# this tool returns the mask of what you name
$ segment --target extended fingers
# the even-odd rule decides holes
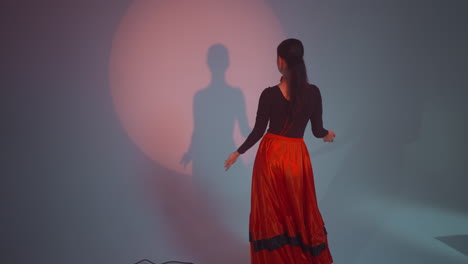
[[[227,171],[233,163],[231,158],[229,158],[225,161],[224,166],[226,170]]]
[[[232,164],[233,163],[228,163],[226,164],[225,165],[225,170],[227,171],[230,167]]]

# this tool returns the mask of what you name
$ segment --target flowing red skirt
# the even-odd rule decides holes
[[[303,139],[291,138],[267,133],[261,141],[254,164],[252,182],[251,210],[250,214],[249,233],[251,260],[251,264],[331,264],[333,260],[328,247],[327,232],[317,202],[312,167],[309,154]]]

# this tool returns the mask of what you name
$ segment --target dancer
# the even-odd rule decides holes
[[[322,118],[322,101],[320,91],[317,86],[309,84],[303,58],[304,48],[301,41],[296,39],[286,39],[277,46],[277,65],[282,77],[278,85],[264,89],[260,96],[255,125],[252,131],[242,145],[228,157],[224,164],[226,171],[244,153],[262,138],[256,156],[253,169],[251,192],[251,207],[249,223],[249,233],[251,264],[331,264],[333,260],[328,246],[327,231],[317,203],[312,167],[309,154],[303,138],[307,122],[311,121],[313,135],[318,138],[323,138],[323,142],[333,142],[335,135],[334,131],[324,129]],[[269,122],[268,132],[264,134]]]

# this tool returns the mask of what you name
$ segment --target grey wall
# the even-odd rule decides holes
[[[131,142],[114,112],[108,81],[109,53],[114,32],[131,1],[62,1],[46,0],[5,2],[2,59],[5,63],[2,104],[6,118],[3,141],[2,196],[2,263],[134,263],[145,258],[157,263],[170,260],[189,261],[196,263],[248,263],[247,223],[251,166],[234,168],[234,174],[244,174],[241,180],[214,185],[236,203],[230,207],[209,193],[193,193],[188,183],[179,180],[179,175],[150,160]],[[300,38],[306,46],[306,59],[311,81],[322,89],[325,125],[338,133],[334,144],[325,144],[308,134],[305,138],[311,153],[320,208],[329,232],[330,248],[336,263],[465,263],[468,259],[468,210],[466,150],[466,118],[468,38],[466,31],[468,8],[464,1],[294,1],[269,0],[287,36]]]

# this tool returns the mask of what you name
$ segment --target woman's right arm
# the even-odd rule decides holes
[[[314,85],[312,85],[313,91],[313,102],[311,114],[310,118],[312,130],[313,135],[318,138],[323,138],[328,135],[328,130],[326,130],[323,126],[322,111],[323,113],[322,106],[322,99],[320,91],[318,87]]]

